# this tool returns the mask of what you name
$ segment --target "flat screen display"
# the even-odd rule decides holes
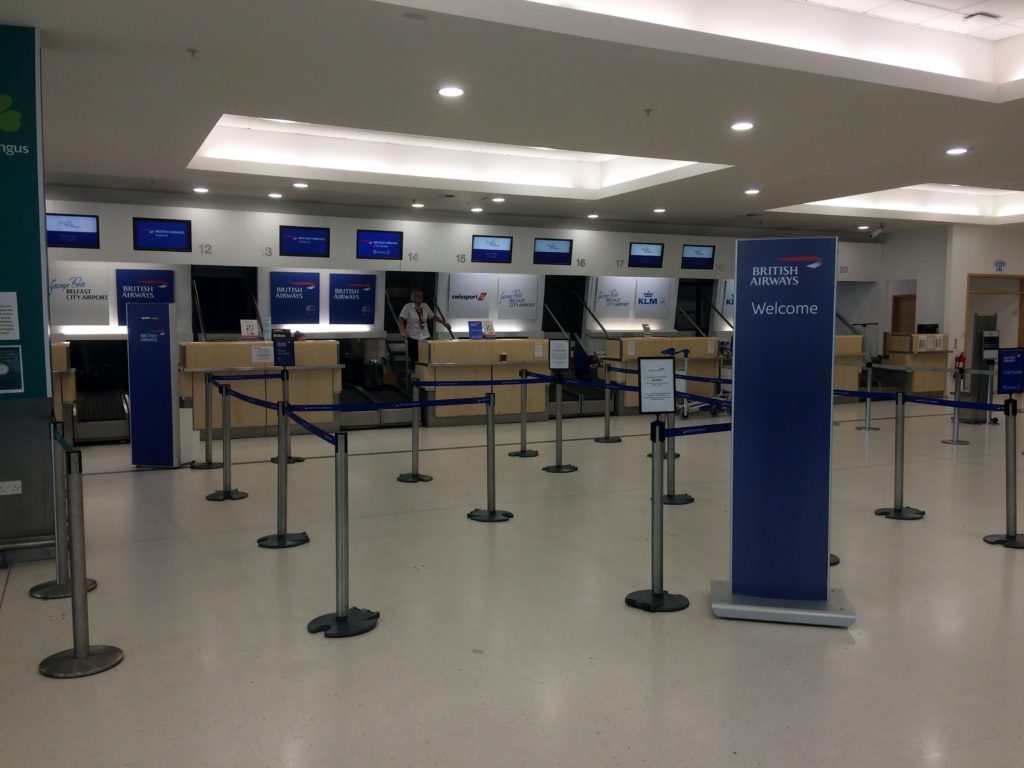
[[[98,216],[90,215],[76,215],[46,214],[46,229],[47,247],[99,249],[100,245],[99,238],[99,223]]]
[[[156,219],[133,217],[133,246],[136,251],[168,251],[191,252],[192,248],[191,220]]]
[[[533,263],[541,265],[556,265],[569,266],[571,262],[573,243],[572,239],[549,239],[535,238]]]
[[[282,256],[302,256],[328,258],[330,254],[330,228],[317,228],[280,225],[279,251]]]
[[[403,253],[403,233],[398,231],[357,230],[357,244],[356,257],[360,259],[374,259],[401,260]]]
[[[711,245],[683,245],[681,268],[686,269],[714,269],[715,246]]]
[[[664,247],[662,243],[639,243],[635,242],[630,244],[628,266],[631,268],[661,268],[663,265],[663,249]]]
[[[479,235],[474,235],[472,241],[471,262],[511,264],[512,248],[512,237]]]

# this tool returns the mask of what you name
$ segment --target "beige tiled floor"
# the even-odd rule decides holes
[[[906,502],[929,512],[923,522],[901,523],[875,518],[870,510],[892,503],[892,408],[878,407],[882,432],[867,434],[853,430],[860,409],[838,407],[834,457],[833,548],[844,560],[831,574],[858,611],[852,631],[719,621],[709,615],[708,581],[728,577],[729,434],[681,440],[680,485],[698,498],[691,506],[666,508],[666,585],[694,601],[684,613],[651,616],[623,606],[625,593],[648,585],[649,468],[646,420],[615,419],[616,432],[637,435],[617,445],[567,441],[564,458],[581,466],[575,475],[546,475],[552,445],[540,443],[540,458],[521,460],[498,451],[498,503],[517,516],[502,526],[473,523],[464,514],[484,501],[483,429],[475,427],[424,430],[421,469],[436,481],[411,487],[393,481],[408,466],[407,429],[352,434],[352,602],[383,612],[378,629],[357,639],[329,640],[306,633],[306,621],[333,608],[333,488],[326,446],[307,436],[295,438],[295,452],[311,459],[291,469],[291,528],[310,532],[312,544],[287,551],[258,550],[254,538],[274,530],[275,479],[271,439],[235,442],[235,484],[251,494],[245,501],[217,504],[203,500],[220,482],[216,471],[126,472],[126,447],[88,448],[86,485],[90,573],[101,585],[90,597],[93,640],[123,646],[127,660],[115,670],[79,681],[49,681],[35,671],[41,657],[70,645],[69,604],[31,600],[27,588],[50,577],[49,563],[18,564],[0,577],[0,766],[473,766],[586,766],[1020,768],[1024,745],[1020,727],[1024,669],[1024,553],[985,546],[979,538],[1003,526],[1003,427],[963,427],[971,446],[943,446],[950,421],[934,409],[912,406],[908,422]],[[567,438],[597,435],[599,419],[567,421]],[[499,442],[516,443],[517,426],[499,425]],[[530,424],[534,440],[551,436],[553,424]]]

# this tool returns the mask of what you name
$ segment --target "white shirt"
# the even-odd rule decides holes
[[[428,322],[436,316],[426,303],[420,304],[419,313],[415,304],[411,302],[405,305],[398,316],[405,322],[408,337],[412,339],[430,339],[430,332]]]

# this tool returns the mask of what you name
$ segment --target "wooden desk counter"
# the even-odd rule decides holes
[[[858,389],[860,372],[863,361],[863,337],[859,335],[837,335],[835,338],[834,357],[836,365],[834,367],[834,387],[838,389],[854,390]]]
[[[942,392],[946,389],[947,377],[946,369],[950,367],[948,340],[946,334],[890,334],[888,338],[888,352],[886,364],[905,368],[925,368],[944,369],[935,371],[919,370],[913,371],[910,376],[909,391],[914,394]]]
[[[638,357],[662,357],[662,351],[671,348],[676,350],[689,349],[688,375],[715,378],[720,376],[719,355],[719,340],[715,337],[653,337],[631,337],[607,339],[605,343],[605,361],[614,367],[636,369]],[[687,392],[713,398],[719,391],[717,383],[686,382]],[[610,371],[609,381],[637,387],[639,378],[634,374],[625,374]],[[639,398],[637,392],[620,392],[619,403],[626,409],[638,408]],[[678,354],[675,359],[675,369],[680,373],[683,369],[683,354]]]

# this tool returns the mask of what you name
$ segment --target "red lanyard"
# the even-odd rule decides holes
[[[418,316],[420,329],[421,328],[422,330],[425,326],[423,315],[422,308],[414,305],[414,308]]]

